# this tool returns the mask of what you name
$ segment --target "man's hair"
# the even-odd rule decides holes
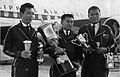
[[[21,4],[20,12],[24,13],[27,7],[28,8],[35,8],[33,7],[35,6],[30,3],[26,3],[22,5]]]
[[[90,12],[90,10],[99,10],[100,13],[100,9],[96,6],[93,6],[89,8],[88,11],[88,15]]]
[[[65,19],[66,17],[70,17],[74,19],[74,16],[71,14],[64,14],[63,16],[62,14],[61,21]]]

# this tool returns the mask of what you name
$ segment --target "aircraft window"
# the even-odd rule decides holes
[[[55,19],[55,16],[50,16],[52,21],[52,19]]]
[[[9,17],[13,18],[11,17],[13,17],[13,12],[9,12]]]
[[[4,12],[4,16],[7,17],[9,16],[9,12],[5,11]]]
[[[62,17],[58,16],[58,20],[59,19]]]
[[[1,17],[4,17],[4,11],[1,11]]]
[[[42,15],[42,19],[45,20],[47,20],[47,15]]]
[[[20,13],[19,11],[17,14],[19,19],[20,17],[21,19]]]
[[[39,13],[38,15],[38,19],[42,19],[42,17]]]
[[[17,17],[17,12],[14,12],[13,15],[13,17]]]
[[[38,14],[35,14],[34,17],[35,20],[38,19]]]

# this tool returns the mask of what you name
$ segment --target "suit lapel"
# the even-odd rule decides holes
[[[100,34],[103,30],[101,25],[100,25],[98,30],[96,34],[96,35]]]
[[[35,29],[31,27],[30,30],[30,38],[32,38],[32,37],[35,33]]]
[[[91,24],[88,24],[87,29],[88,33],[91,38],[91,40],[94,38],[91,26]]]
[[[104,33],[106,31],[102,28],[104,27],[100,24],[100,26],[98,30],[96,35],[94,36],[96,37]]]
[[[31,39],[32,37],[35,33],[34,27],[33,29],[31,26],[30,33],[24,28],[20,20],[20,23],[18,25],[19,30],[26,36],[24,37],[28,37],[26,38]]]

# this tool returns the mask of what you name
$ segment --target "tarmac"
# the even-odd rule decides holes
[[[43,64],[39,65],[39,77],[49,77],[49,72],[50,66],[52,62],[52,61],[49,57],[45,59]],[[11,65],[0,65],[0,77],[11,77]],[[120,64],[118,63],[114,69],[110,69],[109,77],[120,77]],[[80,77],[80,75],[77,75],[77,77]]]

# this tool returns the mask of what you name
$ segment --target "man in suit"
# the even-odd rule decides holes
[[[58,46],[59,47],[63,49],[65,49],[65,51],[67,54],[72,63],[80,64],[83,58],[81,53],[78,49],[79,47],[78,46],[73,44],[71,41],[72,40],[76,37],[76,33],[75,35],[72,30],[71,30],[73,26],[74,22],[74,18],[72,14],[65,14],[61,17],[61,21],[62,27],[60,31],[59,30],[59,35],[60,37],[58,41],[59,41]],[[64,75],[62,76],[60,76],[60,74],[57,67],[56,66],[54,62],[50,69],[50,77],[72,77],[76,77],[76,72],[75,71]],[[55,52],[56,52],[59,50],[55,48]],[[52,54],[54,54],[53,52]]]
[[[38,40],[35,29],[32,27],[31,22],[33,20],[34,16],[34,11],[35,13],[34,6],[30,3],[26,3],[22,5],[21,6],[20,10],[21,18],[20,23],[17,24],[17,25],[10,27],[6,35],[4,45],[4,53],[12,57],[14,57],[14,60],[12,66],[12,77],[38,77],[38,68],[37,57],[38,49],[39,43],[38,45]],[[25,40],[30,41],[31,41],[31,45],[30,49],[26,50],[24,45],[24,41],[27,41]]]
[[[101,24],[100,22],[100,18],[101,14],[100,10],[97,6],[93,6],[88,9],[88,15],[90,22],[90,23],[80,28],[78,34],[82,34],[85,38],[87,40],[87,44],[91,46],[87,48],[88,47],[83,46],[83,52],[85,56],[85,57],[82,64],[82,68],[81,77],[108,77],[108,73],[109,69],[107,68],[107,64],[106,59],[107,61],[105,54],[109,52],[113,52],[116,46],[113,36],[111,31],[112,31],[109,26]]]

